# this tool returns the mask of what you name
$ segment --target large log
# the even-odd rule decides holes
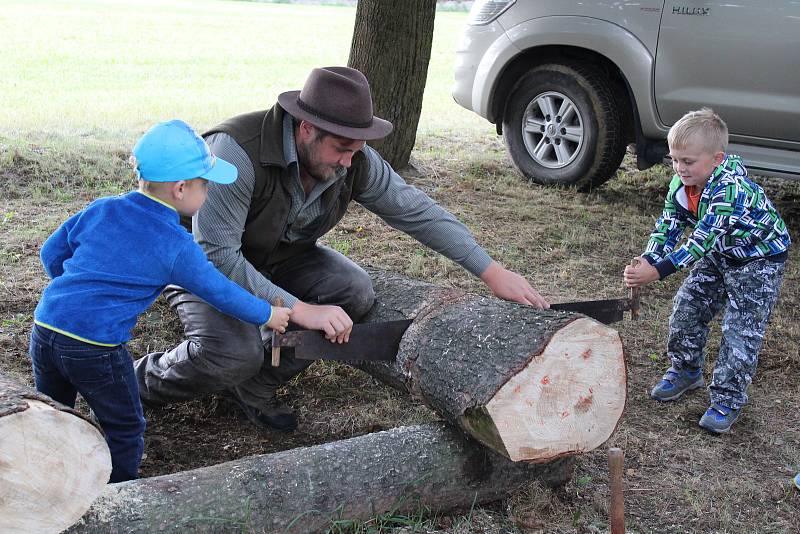
[[[100,430],[80,414],[27,387],[23,386],[0,374],[0,532],[59,532],[77,521],[106,486],[111,472],[111,458],[106,442]]]
[[[326,531],[334,520],[364,521],[386,512],[407,513],[424,510],[434,513],[455,508],[466,509],[473,505],[500,499],[522,484],[537,480],[552,486],[564,484],[571,475],[571,460],[566,458],[546,465],[513,463],[473,442],[451,427],[440,423],[411,427],[403,427],[322,445],[251,457],[185,472],[110,485],[81,520],[68,532],[93,533],[136,532],[291,532],[304,533]]]
[[[448,420],[488,447],[515,461],[546,462],[562,456],[590,451],[602,445],[614,431],[622,415],[626,401],[626,370],[622,342],[616,330],[579,314],[534,308],[448,289],[385,272],[371,270],[378,301],[364,321],[369,322],[414,318],[400,344],[397,361],[391,364],[369,362],[358,366],[392,386],[406,389]]]

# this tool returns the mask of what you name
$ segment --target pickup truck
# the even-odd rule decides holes
[[[453,95],[457,103],[489,120],[503,136],[514,163],[524,176],[539,184],[568,185],[587,190],[600,185],[614,176],[629,145],[634,144],[638,168],[643,169],[663,161],[668,151],[665,140],[669,127],[687,111],[709,106],[725,120],[730,132],[729,153],[741,155],[751,173],[800,179],[800,1],[665,1],[477,0],[458,44]]]

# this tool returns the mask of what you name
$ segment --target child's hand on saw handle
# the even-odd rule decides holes
[[[631,264],[625,267],[623,274],[623,278],[626,286],[630,288],[638,288],[648,284],[659,279],[660,275],[654,266],[642,258],[639,257],[632,260]]]
[[[286,331],[292,311],[290,308],[279,306],[272,306],[272,314],[269,320],[266,324],[267,327],[277,332],[282,333]]]

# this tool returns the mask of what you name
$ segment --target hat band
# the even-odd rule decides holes
[[[372,124],[372,119],[366,122],[359,123],[346,121],[333,117],[321,112],[302,101],[298,95],[296,101],[298,106],[303,110],[323,120],[342,126],[357,128],[369,128]]]

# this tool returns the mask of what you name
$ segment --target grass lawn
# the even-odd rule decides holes
[[[0,114],[0,132],[12,136],[60,135],[85,141],[132,143],[152,123],[178,116],[201,130],[239,112],[271,106],[280,92],[301,87],[311,67],[347,64],[356,9],[347,7],[208,1],[43,1],[4,1],[0,22],[4,53],[0,59],[0,92],[5,98]],[[466,13],[438,12],[435,38],[421,128],[424,133],[440,126],[491,131],[489,124],[456,105],[449,94],[452,77],[453,53],[458,33],[466,18]]]
[[[132,144],[153,123],[178,116],[202,130],[236,113],[272,106],[279,92],[300,87],[311,67],[347,63],[355,8],[216,1],[5,1],[1,3],[0,108],[0,371],[31,384],[26,338],[36,302],[46,280],[38,260],[40,244],[61,221],[96,196],[129,190],[134,184],[125,163]],[[621,447],[626,455],[626,518],[629,532],[791,532],[800,518],[800,495],[788,481],[800,467],[800,353],[798,261],[796,248],[791,251],[782,296],[767,333],[749,403],[730,436],[710,436],[696,425],[709,400],[702,390],[677,403],[657,404],[647,394],[666,368],[665,343],[672,296],[683,278],[679,274],[644,290],[642,320],[618,323],[628,358],[629,396],[625,416],[607,445]],[[457,106],[450,96],[454,44],[467,14],[442,12],[436,14],[436,33],[417,146],[412,156],[421,172],[409,178],[467,224],[495,258],[524,275],[551,301],[624,296],[620,274],[625,263],[640,251],[660,208],[670,171],[661,166],[642,173],[627,159],[614,180],[591,194],[539,187],[520,180],[490,124]],[[290,436],[260,434],[238,418],[236,407],[214,396],[149,412],[144,477],[363,434],[376,430],[437,419],[432,412],[347,366],[317,362],[282,392],[299,416],[301,428]],[[555,493],[532,484],[500,502],[451,516],[430,516],[416,522],[417,532],[603,532],[607,530],[608,473],[605,447],[578,457],[573,481]],[[486,287],[462,270],[393,230],[356,205],[337,228],[325,237],[326,242],[363,264],[479,293]],[[130,348],[135,356],[169,348],[181,339],[180,323],[160,299],[138,322]],[[775,180],[762,181],[795,237],[800,236],[800,184]],[[705,374],[708,381],[720,339],[719,320],[713,325]],[[375,523],[350,525],[348,532],[389,532]]]

